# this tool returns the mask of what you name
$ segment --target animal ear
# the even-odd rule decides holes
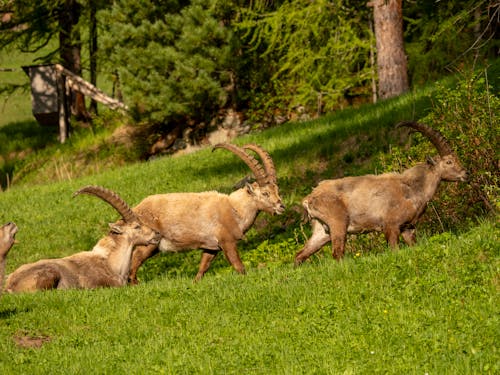
[[[247,182],[246,181],[245,187],[246,185],[247,192],[252,195],[255,194],[254,189],[254,188],[251,183]]]
[[[252,182],[252,178],[250,176],[246,176],[239,181],[232,187],[235,189],[239,189],[245,187],[246,185],[247,184]]]
[[[434,166],[436,165],[436,162],[432,157],[428,156],[427,155],[426,160],[427,164]]]
[[[111,233],[117,234],[121,234],[123,233],[122,228],[114,223],[109,223],[109,225]]]

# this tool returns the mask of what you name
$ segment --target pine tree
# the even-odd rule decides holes
[[[222,9],[215,0],[176,1],[172,0],[159,3],[151,0],[142,1],[139,5],[135,0],[123,0],[114,2],[112,9],[102,14],[104,24],[108,25],[102,40],[101,56],[106,56],[109,71],[118,70],[124,90],[125,100],[133,109],[138,119],[162,125],[165,131],[178,127],[184,128],[193,124],[208,123],[213,115],[227,100],[227,93],[223,88],[229,83],[232,31],[219,20]]]

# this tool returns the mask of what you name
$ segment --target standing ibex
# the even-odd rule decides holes
[[[414,225],[424,211],[428,203],[432,198],[441,180],[448,181],[465,181],[468,173],[461,164],[444,137],[437,131],[423,124],[408,121],[399,123],[396,127],[407,126],[420,132],[428,138],[436,148],[440,156],[428,159],[427,163],[421,163],[401,173],[388,173],[380,175],[369,175],[322,181],[302,202],[309,218],[312,222],[312,234],[301,251],[296,254],[295,265],[300,264],[317,251],[329,241],[331,241],[334,258],[338,260],[343,257],[346,237],[346,233],[357,233],[375,231],[383,232],[388,243],[393,248],[397,246],[400,234],[408,245],[413,245],[415,241]]]
[[[96,186],[87,186],[77,191],[75,195],[83,193],[94,195],[104,200],[117,210],[123,219],[114,224],[110,224],[110,232],[97,243],[91,251],[84,251],[60,259],[46,259],[21,266],[7,277],[6,292],[30,292],[38,290],[79,288],[86,289],[101,287],[118,287],[126,284],[130,266],[132,252],[135,245],[157,245],[161,235],[141,222],[126,203],[115,193],[107,189]]]
[[[130,278],[131,283],[137,283],[136,272],[145,260],[158,252],[176,252],[194,249],[203,249],[202,258],[195,280],[200,280],[209,268],[211,262],[219,251],[223,252],[230,263],[238,273],[245,273],[244,266],[237,251],[237,242],[252,225],[260,210],[273,214],[282,214],[284,209],[279,192],[274,164],[269,154],[258,145],[250,144],[240,147],[230,144],[217,144],[214,148],[225,148],[241,158],[248,166],[255,176],[256,182],[249,184],[227,195],[213,191],[196,193],[173,193],[148,196],[133,209],[143,222],[160,232],[162,236],[159,246],[154,245],[137,247],[133,254]],[[253,150],[262,160],[262,165],[251,155],[244,150]]]
[[[15,241],[15,236],[18,230],[18,229],[15,223],[10,222],[3,225],[0,229],[0,296],[3,291],[3,284],[5,268],[7,254]]]

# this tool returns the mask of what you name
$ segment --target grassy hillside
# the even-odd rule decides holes
[[[227,151],[204,149],[195,153],[177,157],[166,157],[127,166],[77,179],[33,186],[25,185],[13,187],[0,195],[0,221],[14,220],[20,227],[18,250],[11,255],[9,267],[15,267],[24,262],[44,256],[55,257],[90,248],[106,227],[106,223],[115,219],[117,215],[99,200],[89,197],[72,198],[72,193],[84,184],[97,184],[113,189],[131,204],[136,204],[147,195],[163,192],[217,190],[229,193],[235,183],[250,172],[243,162]],[[367,173],[376,171],[377,156],[387,151],[392,142],[404,142],[402,132],[393,130],[393,124],[407,117],[408,113],[424,114],[430,104],[425,90],[384,103],[348,110],[307,123],[291,123],[240,139],[238,143],[257,142],[270,152],[276,164],[280,188],[288,209],[284,216],[278,217],[262,216],[257,224],[261,229],[258,233],[251,231],[241,247],[253,249],[265,239],[281,241],[280,235],[295,238],[295,246],[303,242],[304,237],[300,228],[300,211],[296,206],[320,179]],[[167,261],[177,258],[168,256],[161,259]],[[158,271],[162,272],[169,268],[162,265]]]
[[[497,219],[464,218],[464,226],[449,233],[420,225],[418,246],[390,252],[380,235],[349,236],[346,259],[340,263],[332,261],[328,246],[299,269],[290,264],[310,232],[309,226],[302,222],[299,202],[321,179],[378,172],[383,168],[379,160],[395,145],[408,145],[407,133],[392,127],[397,121],[422,118],[432,107],[432,86],[389,101],[343,111],[306,123],[290,123],[235,140],[239,144],[256,141],[269,151],[275,161],[281,193],[288,210],[281,216],[260,215],[254,227],[238,245],[249,274],[245,277],[235,275],[225,259],[220,255],[202,283],[192,284],[201,253],[163,254],[148,261],[139,271],[140,286],[89,291],[58,291],[24,295],[4,295],[0,300],[0,370],[1,374],[76,373],[149,373],[190,374],[196,373],[357,374],[361,373],[426,374],[499,373],[500,361],[497,344],[500,330],[499,317],[499,227]],[[88,133],[64,147],[55,147],[40,156],[39,175],[46,177],[17,184],[0,194],[0,223],[13,220],[19,226],[18,241],[8,258],[7,272],[22,264],[43,258],[60,257],[92,247],[118,215],[99,199],[87,196],[72,197],[72,193],[85,184],[98,184],[115,190],[132,205],[148,195],[163,192],[217,190],[230,193],[233,184],[250,172],[241,160],[227,151],[203,149],[195,153],[120,166],[116,163],[77,174],[68,169],[80,166],[70,162],[69,153],[101,141],[104,133]],[[54,159],[60,178],[50,180],[43,170],[43,160]],[[431,208],[425,213],[427,222],[441,220]],[[96,156],[95,166],[102,161]]]
[[[273,269],[250,269],[248,275],[222,274],[210,276],[194,285],[189,277],[160,277],[136,287],[87,291],[46,292],[33,295],[6,295],[0,302],[0,370],[3,374],[86,373],[91,369],[92,373],[191,374],[291,374],[317,373],[324,374],[494,374],[499,372],[498,336],[500,325],[498,284],[499,251],[498,224],[486,222],[466,233],[457,236],[446,234],[424,240],[416,247],[399,251],[365,255],[339,263],[326,258],[296,269],[289,264]]]

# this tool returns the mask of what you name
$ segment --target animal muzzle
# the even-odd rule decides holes
[[[159,244],[160,240],[161,240],[162,236],[159,232],[155,232],[155,234],[153,238],[148,242],[151,244]]]
[[[279,214],[278,215],[282,214],[285,210],[285,206],[281,203],[280,203],[276,205],[274,210],[275,214]]]
[[[4,227],[8,227],[8,229],[11,235],[13,236],[18,232],[18,228],[16,224],[12,222],[8,222],[8,223],[4,225]]]
[[[468,181],[469,177],[469,172],[466,170],[465,169],[459,178],[459,181],[464,182]]]

